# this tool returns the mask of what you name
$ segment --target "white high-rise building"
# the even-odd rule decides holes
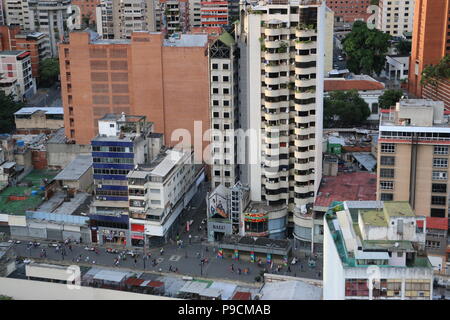
[[[379,3],[380,10],[379,10],[377,22],[377,29],[378,29],[393,36],[400,37],[406,32],[408,33],[412,33],[413,29],[414,14],[415,0],[380,0]]]
[[[153,0],[102,0],[96,9],[97,32],[105,39],[131,39],[131,32],[142,31],[148,31],[152,32],[157,30],[156,29],[155,4]]]
[[[326,22],[325,15],[326,8],[325,1],[293,0],[273,0],[248,3],[241,2],[241,10],[240,23],[237,27],[236,34],[240,51],[240,93],[241,127],[254,137],[239,145],[239,153],[246,153],[246,165],[241,166],[240,178],[242,182],[250,187],[250,197],[252,201],[263,202],[270,206],[285,206],[289,215],[288,221],[296,236],[306,224],[312,223],[310,217],[310,210],[321,181],[322,171],[322,142],[323,86]]]

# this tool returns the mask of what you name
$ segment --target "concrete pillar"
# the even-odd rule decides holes
[[[406,283],[405,278],[402,278],[401,289],[401,300],[405,300],[405,295]]]

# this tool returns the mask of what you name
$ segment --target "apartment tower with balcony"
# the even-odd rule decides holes
[[[312,226],[311,208],[321,180],[322,150],[323,78],[325,48],[325,1],[298,1],[278,0],[269,2],[241,3],[241,17],[236,32],[240,54],[240,92],[241,127],[247,131],[247,138],[238,145],[240,153],[246,154],[245,165],[241,166],[241,181],[250,187],[250,197],[252,201],[264,203],[278,213],[276,217],[268,217],[269,221],[274,218],[279,219],[284,217],[294,236],[300,232],[300,228]]]
[[[408,201],[417,214],[429,217],[444,218],[448,217],[449,166],[450,126],[448,116],[444,112],[444,105],[442,101],[403,99],[397,104],[395,109],[382,113],[379,130],[377,169],[377,199],[385,201]]]

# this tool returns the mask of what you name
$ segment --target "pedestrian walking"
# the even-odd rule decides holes
[[[172,266],[170,264],[169,268],[169,272],[172,272]]]
[[[80,245],[82,242],[82,237],[80,237],[79,239]]]
[[[177,273],[178,273],[178,268],[176,267],[174,272]]]
[[[189,239],[189,244],[191,244],[192,235],[190,233],[188,237]]]
[[[289,267],[288,265],[288,270],[287,270],[290,274],[291,270],[290,265]]]
[[[238,268],[238,274],[241,275],[241,270],[242,269]]]
[[[72,252],[72,245],[71,247],[70,243],[68,247],[71,252]]]
[[[234,264],[231,264],[231,269],[233,273],[234,271]]]
[[[137,258],[134,258],[134,265],[136,268],[137,262]]]
[[[160,255],[162,256],[164,252],[164,250],[162,247],[160,250]]]

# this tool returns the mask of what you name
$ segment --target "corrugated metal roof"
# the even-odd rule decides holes
[[[38,111],[45,111],[45,114],[64,114],[63,107],[25,107],[14,113],[16,115],[25,115],[32,114]]]

